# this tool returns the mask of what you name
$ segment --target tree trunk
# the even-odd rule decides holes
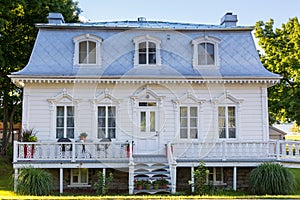
[[[3,106],[3,128],[2,145],[1,154],[6,155],[7,153],[7,146],[8,138],[7,140],[8,124],[8,106],[7,97],[8,99],[6,92],[7,91],[4,91]]]

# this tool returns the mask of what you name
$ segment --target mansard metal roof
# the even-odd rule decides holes
[[[145,79],[149,80],[156,79],[197,79],[201,80],[210,79],[252,79],[267,80],[271,79],[278,80],[279,76],[270,72],[264,68],[260,61],[251,32],[253,27],[245,27],[241,26],[227,27],[219,25],[210,25],[183,23],[151,21],[117,21],[113,22],[64,23],[58,24],[39,24],[36,26],[40,28],[28,65],[18,72],[12,74],[12,78],[26,80],[34,77],[44,79],[53,77],[55,80],[59,77],[71,80],[70,77],[88,79],[120,79],[124,78]],[[97,67],[83,66],[78,67],[74,65],[74,47],[73,38],[83,34],[92,34],[103,39],[101,46],[101,53],[102,65]],[[134,49],[133,38],[143,35],[150,35],[162,39],[160,50],[161,52],[162,66],[151,68],[134,67]],[[211,36],[219,39],[220,43],[218,48],[219,64],[217,68],[203,68],[195,69],[193,66],[193,50],[192,41],[202,36]]]

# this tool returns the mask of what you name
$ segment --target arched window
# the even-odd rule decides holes
[[[73,42],[75,43],[74,56],[74,65],[90,65],[94,66],[95,65],[101,65],[101,58],[100,47],[102,40],[100,37],[94,35],[88,34],[83,34],[85,35],[80,35],[73,38]]]
[[[219,65],[218,58],[218,45],[220,41],[219,39],[212,37],[204,36],[206,37],[200,37],[192,41],[193,46],[194,44],[193,64],[194,67],[205,66],[217,66]]]
[[[149,65],[153,66],[157,66],[161,65],[160,50],[160,45],[161,41],[159,39],[146,35],[148,36],[142,36],[136,37],[133,41],[135,45],[135,49],[134,64],[136,66],[145,66]]]

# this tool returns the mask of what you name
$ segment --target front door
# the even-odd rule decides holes
[[[158,129],[158,114],[157,103],[155,102],[139,102],[138,117],[138,132],[137,137],[135,141],[135,145],[136,151],[133,153],[142,154],[158,154],[158,140],[159,136]]]

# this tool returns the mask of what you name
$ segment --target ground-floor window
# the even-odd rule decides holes
[[[78,169],[71,169],[71,185],[87,185],[88,183],[88,169],[82,168]]]
[[[224,184],[224,180],[223,169],[222,167],[215,167],[211,168],[208,168],[209,172],[209,173],[207,177],[207,183],[215,185],[222,185]]]

